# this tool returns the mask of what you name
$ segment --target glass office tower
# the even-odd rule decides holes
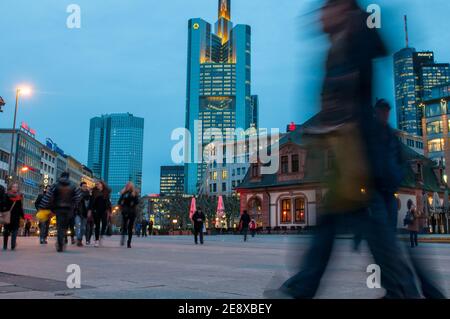
[[[218,19],[213,32],[211,24],[200,18],[190,19],[188,27],[188,54],[186,126],[192,137],[190,143],[185,146],[190,150],[185,153],[186,157],[185,172],[185,193],[190,194],[197,194],[206,166],[201,159],[202,150],[210,141],[213,136],[200,134],[211,128],[219,129],[225,136],[225,130],[238,128],[245,130],[251,127],[257,127],[257,117],[258,97],[251,95],[251,27],[246,25],[234,25],[231,21],[231,0],[219,0],[218,13]],[[196,125],[195,121],[201,121],[201,127]],[[195,140],[201,141],[196,145]]]
[[[93,172],[95,177],[105,180],[112,189],[111,199],[114,206],[118,202],[120,191],[128,181],[132,181],[140,190],[142,186],[143,137],[144,127],[144,119],[136,117],[129,113],[119,114],[103,115],[99,117],[92,118],[90,124],[89,148],[88,157],[88,166]]]
[[[161,166],[160,175],[160,196],[180,196],[184,194],[184,166]]]
[[[413,48],[407,47],[394,54],[395,92],[398,129],[412,134],[422,136],[423,101],[430,95],[433,87],[447,83],[450,79],[450,68],[449,64],[435,63],[434,53],[429,51],[423,52],[418,52]]]

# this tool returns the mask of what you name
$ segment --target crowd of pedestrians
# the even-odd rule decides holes
[[[85,181],[78,185],[71,181],[69,172],[63,172],[55,184],[44,187],[35,200],[36,216],[39,221],[38,227],[39,241],[41,245],[47,245],[52,217],[56,217],[56,252],[63,252],[67,247],[69,243],[78,247],[90,246],[92,237],[94,238],[93,247],[102,247],[104,235],[112,235],[112,215],[111,190],[104,181],[99,180],[91,190]],[[23,236],[30,236],[32,224],[30,220],[25,218],[23,203],[23,196],[17,182],[11,182],[7,189],[0,186],[0,211],[7,214],[8,220],[0,220],[3,233],[3,249],[8,250],[8,244],[11,250],[15,250],[17,245],[17,238],[22,218],[24,221]],[[117,205],[120,210],[122,219],[121,236],[122,234],[121,245],[125,245],[125,238],[128,237],[127,245],[130,249],[133,232],[139,211],[140,195],[133,183],[129,181],[122,191]],[[142,236],[153,233],[153,221],[145,222],[145,231],[142,227]],[[145,218],[140,218],[142,225]]]

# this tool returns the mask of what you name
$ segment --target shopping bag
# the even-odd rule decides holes
[[[40,222],[46,222],[51,218],[52,212],[50,210],[44,209],[42,209],[37,212],[36,217],[39,221]]]
[[[5,224],[10,224],[11,220],[11,212],[13,209],[16,203],[17,202],[14,202],[9,211],[0,212],[0,224],[7,225]]]
[[[106,232],[106,236],[110,237],[111,235],[112,237],[112,227],[111,223],[108,223],[107,229]]]
[[[333,171],[328,181],[330,190],[328,195],[329,205],[333,206],[335,212],[346,212],[366,207],[369,197],[368,193],[372,186],[372,177],[369,167],[369,163],[361,137],[359,130],[354,123],[348,123],[343,125],[331,133],[325,136],[325,142],[327,149],[333,153],[335,161]]]
[[[11,212],[9,211],[5,211],[7,212],[0,212],[0,224],[1,224],[5,225],[10,223],[11,216]]]

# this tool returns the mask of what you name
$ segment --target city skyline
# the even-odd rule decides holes
[[[12,120],[12,106],[14,99],[14,86],[24,82],[30,83],[35,89],[34,95],[20,101],[19,121],[26,121],[37,129],[38,139],[42,140],[50,136],[77,158],[87,161],[87,148],[90,118],[103,113],[130,112],[147,120],[144,168],[144,192],[149,193],[159,191],[159,166],[173,164],[170,159],[170,132],[175,128],[184,126],[186,63],[186,20],[198,16],[213,21],[216,14],[216,1],[194,0],[188,2],[179,0],[170,2],[150,4],[139,0],[132,6],[118,2],[106,12],[106,1],[78,1],[82,9],[82,29],[69,31],[65,26],[66,14],[64,4],[56,5],[47,0],[35,5],[32,1],[17,2],[8,0],[0,4],[0,8],[11,13],[3,17],[0,26],[5,33],[0,94],[7,103],[1,116],[3,127],[8,128]],[[323,39],[313,38],[299,32],[299,21],[309,9],[308,5],[291,0],[282,7],[272,1],[251,1],[233,0],[234,20],[250,24],[253,30],[253,90],[260,95],[260,121],[262,127],[284,127],[291,121],[302,122],[316,111],[321,74],[317,70],[322,68],[325,43]],[[442,42],[440,30],[444,28],[448,1],[433,0],[425,4],[421,1],[399,1],[395,15],[382,15],[383,23],[382,34],[389,30],[387,36],[391,54],[404,47],[403,14],[409,14],[410,44],[418,50],[430,50],[435,52],[437,62],[450,62],[450,45]],[[394,103],[393,69],[391,56],[377,66],[384,84],[377,87],[377,96],[382,96]],[[383,6],[395,7],[387,1],[375,1]],[[427,16],[434,23],[424,24],[422,15]],[[122,12],[135,19],[121,20]],[[137,37],[129,37],[132,32]]]

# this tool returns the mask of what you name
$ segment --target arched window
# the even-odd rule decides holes
[[[280,223],[291,223],[292,221],[291,201],[291,198],[281,199]]]
[[[305,223],[306,221],[306,201],[304,197],[296,197],[294,200],[294,209],[295,215],[294,213],[295,219],[295,223]]]

